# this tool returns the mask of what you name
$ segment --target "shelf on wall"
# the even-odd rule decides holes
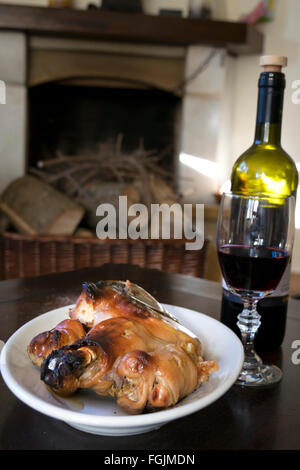
[[[55,8],[35,7],[1,4],[0,9],[0,30],[16,30],[25,32],[31,35],[43,35],[61,37],[95,39],[110,41],[121,41],[138,43],[159,44],[177,46],[185,46],[193,44],[201,44],[225,48],[234,55],[261,54],[263,46],[263,35],[253,26],[244,23],[196,19],[168,16],[155,16],[136,13],[124,13],[96,10],[57,9]]]

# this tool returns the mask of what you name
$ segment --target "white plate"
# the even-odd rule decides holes
[[[40,379],[40,372],[38,368],[32,365],[27,355],[26,348],[31,339],[40,332],[51,329],[62,320],[68,316],[68,311],[71,306],[55,309],[39,316],[27,323],[13,334],[2,349],[0,360],[1,372],[4,380],[12,392],[23,402],[34,409],[49,416],[63,421],[76,428],[89,433],[104,435],[129,435],[142,433],[157,429],[169,422],[195,412],[211,404],[223,395],[236,381],[243,363],[244,356],[242,344],[236,335],[220,322],[198,312],[177,306],[165,305],[167,309],[184,325],[195,333],[201,341],[206,359],[216,361],[219,365],[219,370],[211,375],[209,381],[170,409],[146,414],[132,416],[127,414],[119,408],[113,398],[104,398],[90,391],[79,391],[73,398],[67,399],[58,397],[51,393]]]

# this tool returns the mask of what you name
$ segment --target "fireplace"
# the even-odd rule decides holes
[[[142,143],[146,151],[153,151],[163,156],[159,163],[164,169],[174,173],[174,156],[178,154],[178,141],[181,105],[181,98],[172,93],[153,88],[146,89],[130,88],[115,88],[78,85],[66,85],[62,83],[51,82],[29,88],[29,127],[28,170],[33,167],[37,167],[40,161],[60,155],[76,155],[97,153],[99,146],[110,142],[114,143],[122,135],[122,150],[126,153],[134,152]]]
[[[31,168],[41,171],[39,162],[54,158],[58,155],[75,156],[96,154],[100,145],[109,142],[118,142],[118,149],[128,155],[141,146],[146,154],[154,150],[165,157],[158,162],[162,170],[171,173],[176,193],[182,203],[206,203],[205,215],[211,218],[209,206],[215,204],[215,195],[221,183],[227,178],[231,162],[230,142],[232,98],[230,92],[234,74],[234,60],[221,48],[215,50],[207,46],[170,46],[52,37],[31,35],[28,40],[22,32],[2,32],[3,48],[8,40],[16,58],[12,63],[9,56],[1,64],[7,90],[7,104],[0,109],[3,113],[3,125],[0,131],[2,144],[11,157],[4,161],[0,178],[1,191],[13,180],[28,173]],[[165,183],[154,181],[154,193],[169,204],[174,202],[174,192],[165,193]],[[71,242],[68,253],[72,254],[72,267],[77,266],[78,252],[76,242]],[[205,224],[206,230],[205,236],[214,236],[215,215],[213,221]],[[85,262],[87,266],[92,256],[86,246]],[[14,245],[9,252],[14,256],[18,253]],[[87,227],[96,236],[93,223]],[[215,269],[207,276],[215,279]],[[8,265],[24,266],[16,261]],[[131,192],[132,199],[136,202],[136,195]],[[148,259],[143,250],[143,262]],[[61,269],[68,264],[64,260]],[[196,266],[198,262],[197,256],[194,261]]]
[[[173,165],[177,188],[185,202],[215,203],[215,194],[224,180],[228,178],[231,165],[230,132],[232,101],[230,84],[234,79],[235,58],[229,57],[221,47],[201,72],[197,74],[197,70],[212,52],[212,48],[205,46],[176,46],[137,44],[94,40],[32,36],[27,40],[25,33],[1,31],[1,47],[7,48],[7,40],[16,55],[12,65],[11,57],[3,53],[2,74],[7,90],[7,104],[0,107],[3,117],[1,131],[1,142],[11,157],[3,163],[0,178],[0,190],[4,189],[11,180],[24,174],[50,151],[77,152],[81,146],[94,145],[98,139],[114,138],[117,132],[123,133],[123,144],[126,151],[136,146],[138,138],[143,138],[147,149],[152,147],[159,150],[173,142],[173,148],[164,162],[169,167]],[[109,108],[110,116],[115,115],[110,131],[107,122],[101,125],[101,106]],[[93,94],[96,98],[87,121],[80,118]],[[135,122],[132,111],[127,122],[125,118],[130,101],[139,117]],[[65,116],[69,109],[73,109],[71,120],[63,124],[60,116]],[[118,100],[125,104],[117,119]],[[147,113],[141,111],[140,107],[147,108]],[[67,128],[71,121],[73,129]],[[50,129],[54,136],[50,140]],[[58,113],[54,116],[56,104]],[[41,141],[41,134],[47,143]],[[55,94],[60,99],[52,99]],[[117,121],[123,118],[123,124]],[[98,129],[96,123],[99,119]]]

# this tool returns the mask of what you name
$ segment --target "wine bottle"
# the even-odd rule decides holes
[[[281,145],[281,134],[282,116],[285,82],[285,76],[281,69],[287,65],[287,58],[279,56],[261,56],[260,63],[265,69],[259,76],[258,88],[259,86],[256,126],[254,144],[238,158],[233,167],[231,178],[231,190],[240,194],[274,196],[285,196],[296,195],[298,184],[298,172],[295,164],[291,157],[284,151]],[[289,265],[277,289],[272,295],[261,300],[258,305],[258,311],[261,316],[261,325],[256,336],[255,345],[257,351],[273,350],[280,346],[284,338],[287,313],[290,272],[290,265]],[[221,321],[231,328],[239,335],[239,331],[236,325],[237,316],[242,310],[242,304],[240,298],[229,291],[223,279],[223,294],[221,312]]]

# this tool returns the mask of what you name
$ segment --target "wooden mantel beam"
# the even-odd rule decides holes
[[[237,55],[254,53],[261,54],[263,45],[263,35],[254,27],[244,23],[195,19],[167,16],[157,16],[134,13],[122,13],[97,10],[58,9],[52,8],[10,5],[0,4],[0,30],[14,30],[23,31],[29,34],[62,37],[71,37],[91,39],[100,39],[108,41],[122,41],[138,43],[159,44],[179,46],[185,46],[193,44],[201,44],[227,48],[229,52]]]

